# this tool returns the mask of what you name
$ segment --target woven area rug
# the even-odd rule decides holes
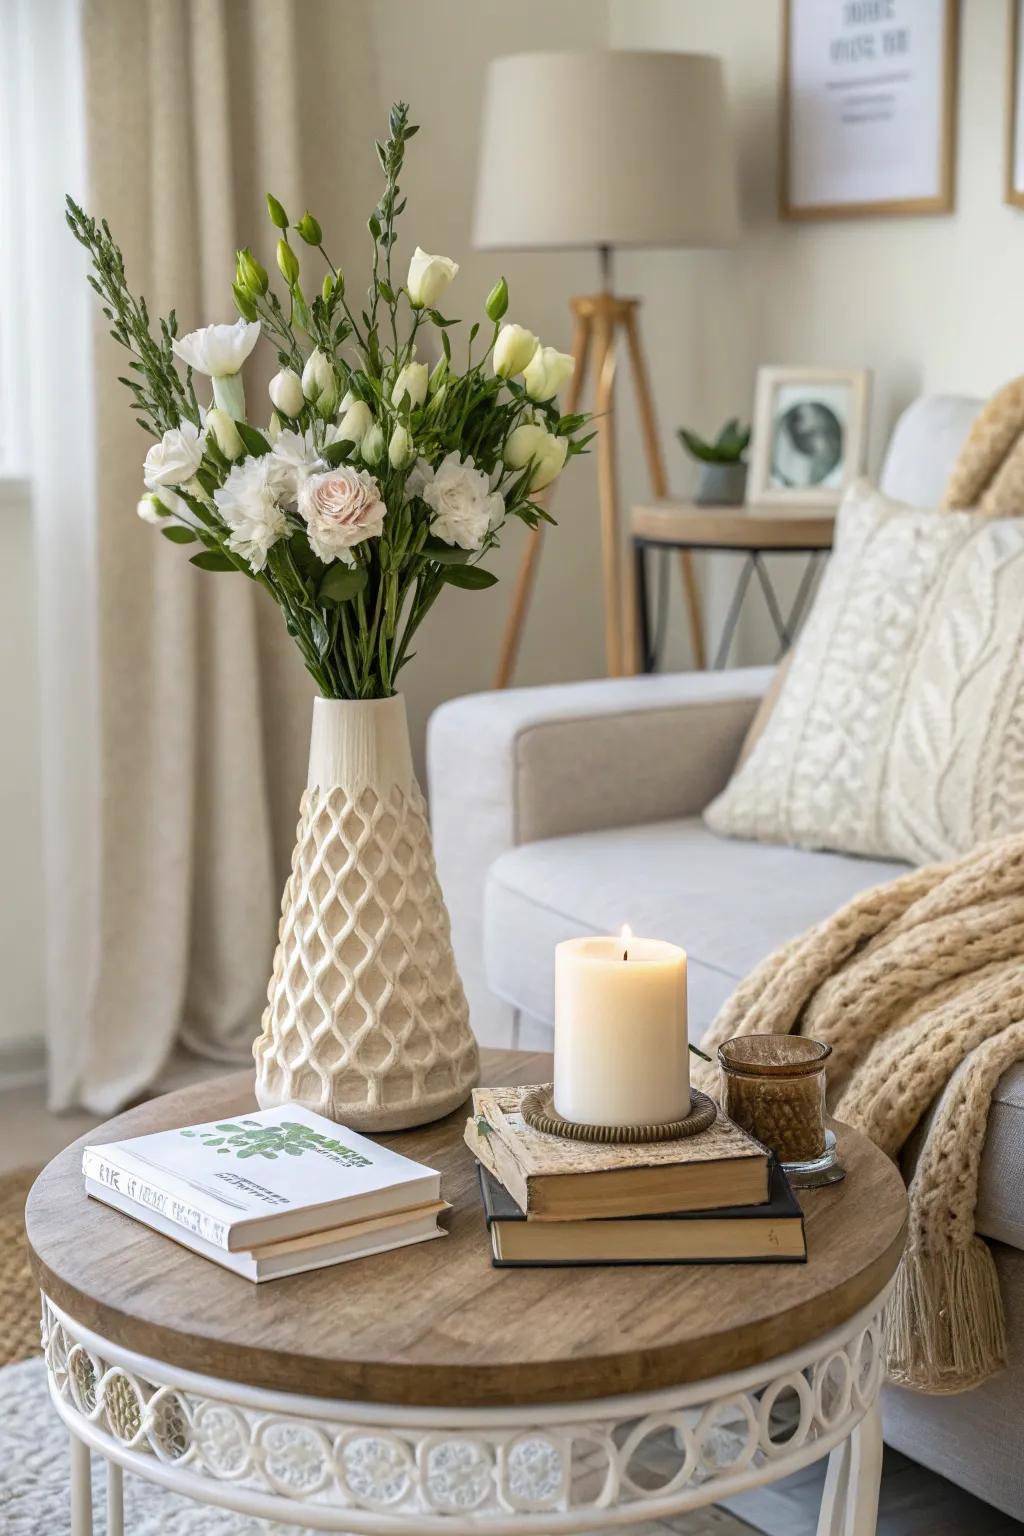
[[[20,1169],[0,1177],[0,1367],[39,1353],[40,1348],[38,1295],[30,1271],[24,1225],[24,1205],[29,1190],[39,1169]]]

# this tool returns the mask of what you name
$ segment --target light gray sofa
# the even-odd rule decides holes
[[[901,871],[898,864],[720,839],[705,829],[699,813],[727,780],[772,669],[641,677],[476,695],[445,704],[431,720],[428,748],[432,818],[438,865],[452,919],[455,950],[468,992],[474,1029],[482,1043],[551,1046],[554,944],[565,937],[617,930],[627,920],[635,931],[680,942],[689,952],[691,1036],[698,1038],[736,984],[770,951],[862,890]],[[1024,1068],[1007,1072],[997,1092],[984,1155],[978,1214],[978,1229],[993,1243],[1005,1301],[1012,1357],[1008,1369],[974,1393],[940,1399],[888,1389],[885,1404],[886,1438],[897,1448],[1024,1521]],[[947,474],[980,402],[956,397],[923,397],[905,411],[894,430],[880,480],[884,492],[918,506],[937,506]]]

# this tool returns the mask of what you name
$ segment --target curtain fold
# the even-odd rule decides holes
[[[126,361],[97,313],[92,374],[95,404],[95,686],[89,696],[97,769],[93,801],[99,835],[87,871],[94,895],[86,910],[59,912],[53,945],[84,924],[95,957],[93,975],[78,958],[66,983],[77,995],[76,1009],[50,1009],[51,1103],[109,1112],[151,1085],[178,1040],[211,1058],[248,1062],[265,1000],[280,898],[304,774],[312,686],[266,595],[236,576],[203,574],[134,515],[147,444],[117,378]],[[81,9],[88,209],[107,219],[124,252],[130,285],[145,294],[154,316],[176,308],[181,330],[236,318],[230,290],[236,246],[250,244],[271,269],[275,242],[262,197],[272,188],[296,219],[309,201],[331,235],[341,263],[362,259],[366,215],[377,197],[372,135],[382,113],[375,86],[367,6],[360,0],[86,0]],[[316,135],[304,132],[299,62],[310,52],[345,63],[344,85],[319,97]],[[265,377],[246,375],[249,420],[265,427],[270,411]],[[47,874],[51,886],[62,876],[59,852]]]

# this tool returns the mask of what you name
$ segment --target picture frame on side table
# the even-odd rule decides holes
[[[829,508],[837,506],[849,485],[863,472],[866,458],[870,371],[791,367],[764,367],[758,370],[747,500],[749,506],[781,505]]]
[[[780,217],[799,220],[858,216],[921,215],[951,212],[954,202],[956,78],[959,0],[783,0],[780,174]]]
[[[1009,205],[1024,209],[1024,56],[1024,3],[1020,0],[1007,0],[1008,60],[1005,141],[1004,201]]]

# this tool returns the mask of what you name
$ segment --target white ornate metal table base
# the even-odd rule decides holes
[[[108,1463],[108,1536],[122,1536],[122,1468],[203,1502],[308,1528],[365,1535],[521,1536],[592,1531],[663,1519],[773,1481],[830,1454],[818,1536],[871,1536],[875,1529],[881,1461],[881,1431],[877,1400],[882,1378],[882,1312],[887,1290],[868,1308],[809,1346],[734,1375],[648,1394],[546,1406],[476,1409],[405,1408],[285,1395],[184,1372],[123,1350],[88,1331],[43,1298],[42,1331],[52,1398],[72,1437],[72,1536],[91,1536],[91,1451],[98,1451]],[[779,1410],[788,1398],[792,1409],[781,1429]]]

